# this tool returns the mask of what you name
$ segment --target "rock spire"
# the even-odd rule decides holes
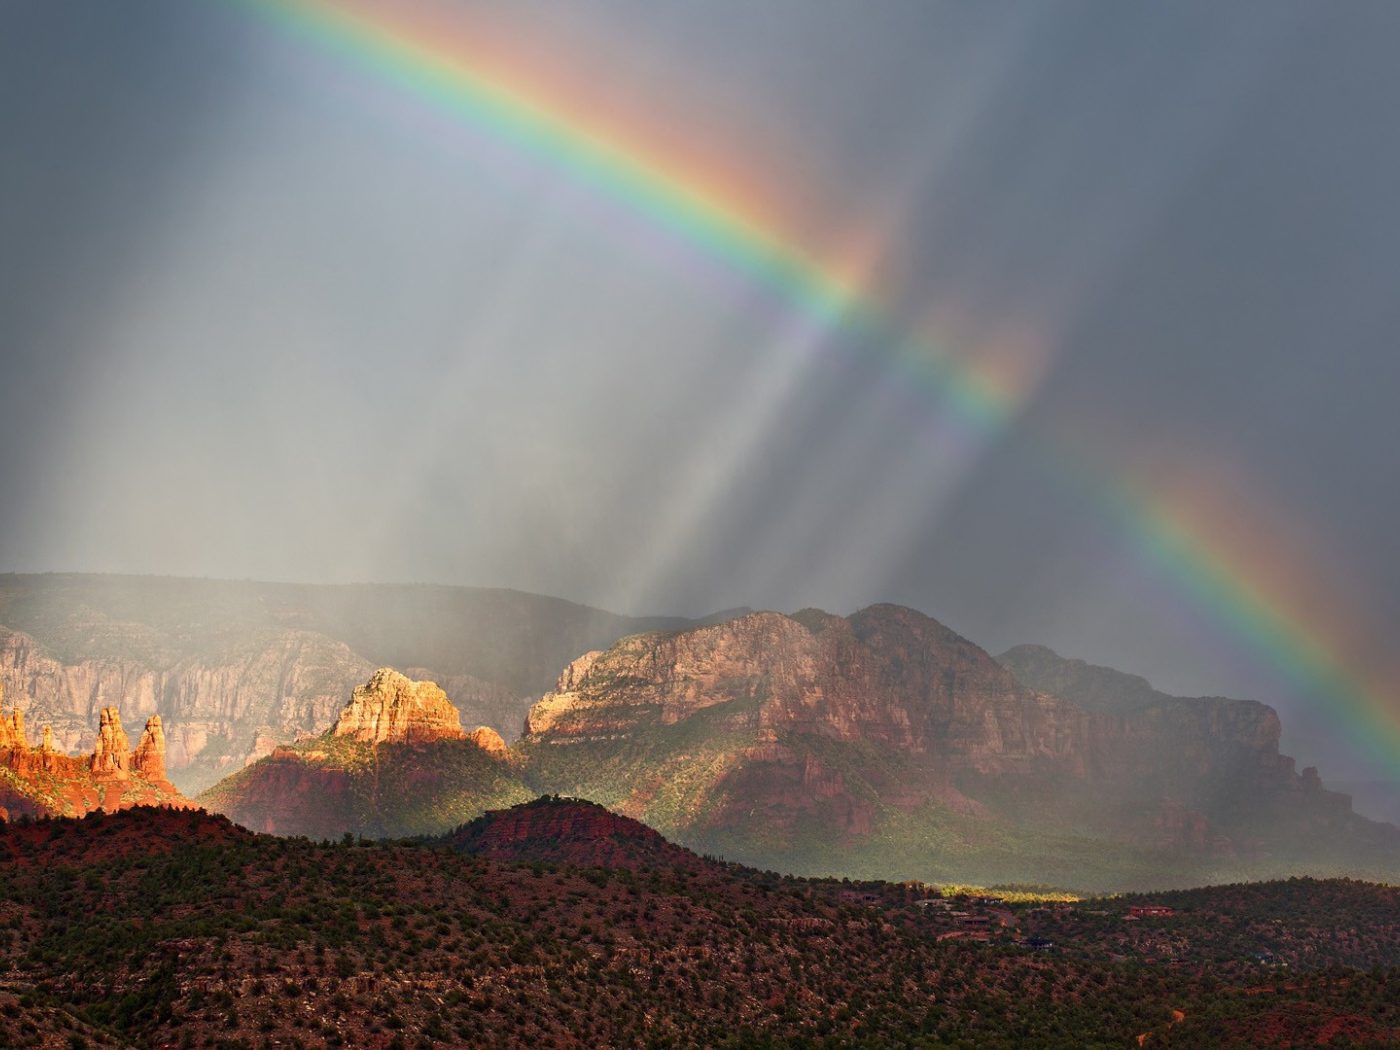
[[[131,757],[131,764],[134,770],[152,781],[166,781],[165,757],[166,753],[166,741],[161,716],[157,714],[148,719],[145,728]]]
[[[106,707],[101,710],[99,731],[92,762],[92,771],[95,778],[117,780],[129,780],[132,763],[132,758],[129,740],[122,726],[118,709],[114,707]]]

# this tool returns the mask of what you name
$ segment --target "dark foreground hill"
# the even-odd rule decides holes
[[[1075,901],[1019,894],[942,897],[929,887],[796,879],[732,868],[629,867],[621,869],[504,863],[419,844],[317,843],[249,834],[204,813],[135,810],[77,820],[0,824],[0,1045],[66,1047],[560,1047],[981,1048],[1395,1046],[1400,1032],[1400,891],[1368,884],[1301,880],[1134,898]]]
[[[584,800],[543,796],[533,801],[504,810],[491,811],[438,839],[436,844],[467,854],[510,863],[547,863],[582,868],[610,868],[636,871],[645,868],[667,868],[697,872],[721,866],[669,842],[649,826],[614,813],[600,805]]]

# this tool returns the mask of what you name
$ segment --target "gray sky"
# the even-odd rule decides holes
[[[1399,647],[1400,395],[1400,135],[1400,7],[1387,2],[1083,3],[537,2],[435,5],[446,26],[587,89],[580,104],[689,168],[704,162],[747,187],[790,239],[817,253],[859,243],[894,333],[933,332],[940,350],[974,362],[999,354],[1033,377],[1008,424],[988,436],[966,433],[940,396],[875,341],[807,325],[791,302],[560,167],[237,3],[8,1],[0,12],[0,571],[89,570],[315,581],[410,580],[519,587],[630,612],[698,614],[734,605],[847,612],[878,599],[913,604],[994,651],[1027,640],[1139,673],[1168,691],[1253,696],[1282,708],[1292,751],[1339,777],[1393,777],[1396,767],[1343,730],[1334,695],[1288,678],[1273,652],[1192,587],[1190,566],[1157,564],[1074,480],[1186,498],[1207,537],[1225,537],[1231,587],[1254,586],[1298,632],[1364,661]],[[1400,701],[1370,689],[1397,722]]]

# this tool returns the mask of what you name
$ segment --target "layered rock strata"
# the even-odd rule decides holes
[[[1313,770],[1300,774],[1280,751],[1277,713],[1261,703],[1220,699],[1146,698],[1135,688],[1121,705],[1097,704],[1094,710],[1027,685],[980,648],[937,622],[910,609],[880,604],[844,618],[809,609],[789,617],[770,611],[687,631],[638,635],[573,661],[527,717],[520,759],[541,789],[595,798],[688,844],[757,840],[784,849],[802,833],[816,850],[823,840],[856,848],[860,841],[909,823],[892,815],[921,813],[932,837],[947,836],[948,821],[970,816],[1001,835],[1031,842],[1046,834],[1108,837],[1150,849],[1216,855],[1322,848],[1319,835],[1396,854],[1395,831],[1355,817],[1346,798],[1323,791]]]
[[[90,631],[120,635],[102,645],[103,651],[132,655],[61,659],[25,633],[0,627],[0,687],[25,698],[30,718],[51,724],[56,747],[64,751],[93,750],[101,733],[100,712],[115,705],[131,715],[163,717],[167,768],[188,782],[201,785],[243,765],[246,754],[266,748],[259,737],[272,736],[276,742],[290,741],[299,733],[319,733],[332,726],[348,692],[367,677],[374,666],[342,644],[308,631],[291,630],[237,642],[200,655],[182,656],[145,642],[133,626],[99,622]]]
[[[116,705],[129,717],[161,714],[167,739],[167,766],[183,790],[197,791],[270,751],[266,741],[283,744],[330,729],[350,692],[380,665],[395,666],[417,680],[437,680],[469,725],[487,724],[512,742],[528,708],[571,657],[637,631],[686,623],[673,618],[630,619],[556,599],[511,591],[412,585],[327,586],[81,574],[0,575],[0,682],[12,695],[29,697],[29,721],[52,725],[56,746],[68,752],[93,750],[99,711]]]
[[[464,733],[458,711],[436,683],[414,680],[389,668],[380,668],[353,692],[330,731],[281,746],[199,795],[201,804],[255,830],[279,834],[337,837],[347,831],[371,836],[437,834],[478,816],[490,807],[523,801],[531,795],[519,778],[504,739],[488,726]]]
[[[350,702],[341,712],[332,731],[335,737],[347,737],[363,743],[428,743],[443,739],[465,738],[458,712],[441,688],[433,682],[416,682],[390,668],[379,668],[364,685],[355,688]]]

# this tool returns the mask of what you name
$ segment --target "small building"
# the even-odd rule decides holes
[[[1135,905],[1129,907],[1129,918],[1150,918],[1171,917],[1175,915],[1174,909],[1165,906],[1155,905]]]

